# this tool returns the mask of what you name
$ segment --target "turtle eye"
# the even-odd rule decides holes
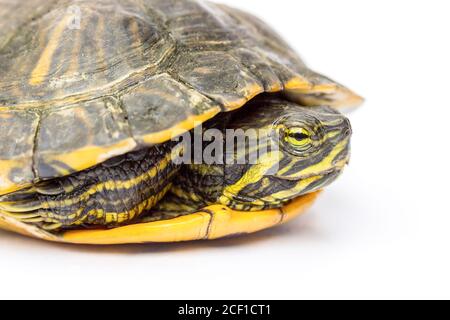
[[[301,151],[305,151],[311,148],[312,146],[312,133],[308,130],[305,128],[290,128],[286,130],[284,138],[287,143],[291,146],[297,150]]]

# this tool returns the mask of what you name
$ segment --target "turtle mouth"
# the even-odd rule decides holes
[[[313,193],[322,190],[336,181],[342,174],[344,170],[344,167],[337,167],[339,168],[334,168],[317,173],[302,176],[293,178],[289,177],[282,179],[291,183],[297,183],[303,187],[297,189],[297,193],[288,198],[287,201],[288,201]],[[305,182],[304,186],[301,182]]]
[[[341,166],[343,167],[338,167],[329,169],[318,173],[314,173],[306,175],[296,176],[283,176],[278,178],[289,181],[300,181],[309,179],[322,177],[323,178],[332,177],[330,176],[338,175],[342,174],[345,168],[345,166]]]
[[[289,202],[321,190],[331,184],[339,178],[344,170],[344,166],[334,168],[317,173],[295,177],[276,177],[280,185],[291,188],[295,184],[310,180],[302,189],[296,191],[295,187],[292,188],[292,195],[282,199],[273,196],[269,194],[262,198],[257,198],[243,194],[231,195],[229,194],[225,196],[229,201],[228,206],[234,209],[240,206],[248,206],[248,211],[258,210],[262,210],[280,207]]]
[[[288,181],[295,181],[299,182],[304,180],[322,177],[325,178],[335,175],[341,175],[345,169],[350,162],[350,154],[347,154],[346,156],[338,158],[333,161],[332,166],[327,169],[317,172],[313,172],[308,174],[298,175],[292,174],[294,175],[277,175],[277,178],[282,179]]]

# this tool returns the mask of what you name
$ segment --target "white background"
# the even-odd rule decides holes
[[[448,159],[450,111],[450,50],[449,46],[450,8],[447,1],[360,1],[222,0],[255,13],[273,25],[301,54],[311,67],[349,86],[367,99],[364,107],[350,115],[354,127],[353,160],[345,175],[330,188],[307,215],[286,226],[247,237],[220,241],[182,244],[105,247],[83,247],[49,244],[0,231],[0,298],[159,298],[163,299],[232,298],[450,298],[450,245],[449,170]]]

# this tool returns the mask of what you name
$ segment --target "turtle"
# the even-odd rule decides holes
[[[341,110],[359,106],[364,100],[348,88],[308,68],[293,48],[264,22],[253,15],[222,4],[197,0],[0,0],[0,228],[36,238],[57,242],[98,245],[173,242],[212,239],[252,233],[288,222],[308,209],[323,189],[338,178],[348,163],[350,155],[351,124]],[[247,136],[248,131],[257,132],[257,144],[252,144],[254,136]],[[196,161],[209,153],[213,159]],[[235,144],[227,148],[230,133]]]

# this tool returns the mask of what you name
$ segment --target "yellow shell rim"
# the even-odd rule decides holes
[[[315,202],[320,192],[315,192],[298,198],[281,208],[256,212],[246,212],[236,211],[220,205],[213,205],[205,208],[195,213],[168,220],[136,224],[105,230],[80,230],[68,231],[58,234],[51,234],[37,227],[23,223],[5,215],[0,210],[0,228],[34,238],[53,242],[88,245],[109,245],[151,243],[169,243],[202,240],[212,240],[239,235],[253,233],[284,224],[305,213]]]

